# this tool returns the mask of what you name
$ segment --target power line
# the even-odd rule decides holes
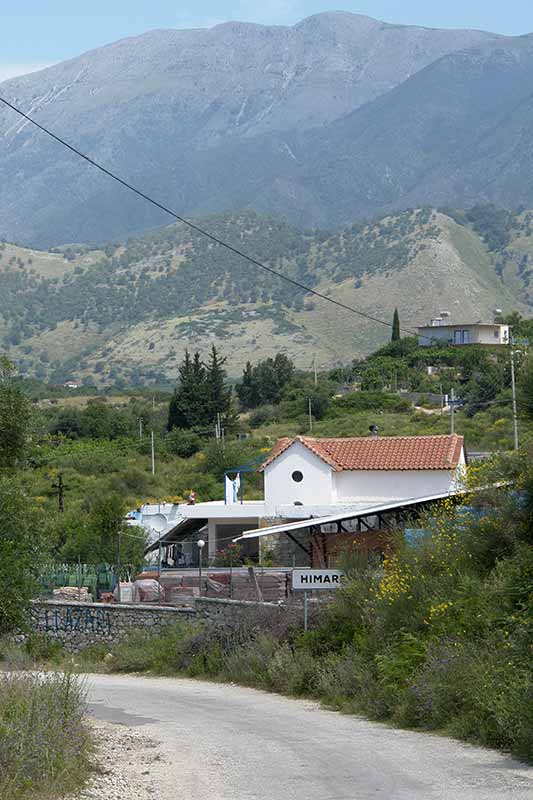
[[[0,96],[0,102],[16,113],[57,142],[88,163],[135,194],[198,233],[208,238],[215,243],[269,273],[312,295],[329,302],[349,312],[392,329],[393,324],[350,306],[283,274],[228,243],[196,224],[178,214],[117,175],[99,163],[35,120],[16,106]],[[407,328],[401,329],[413,335],[418,335],[418,333]],[[431,341],[430,337],[424,337]]]

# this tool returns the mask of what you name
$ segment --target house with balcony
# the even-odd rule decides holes
[[[509,325],[493,322],[457,323],[451,324],[445,316],[435,318],[429,325],[417,327],[420,346],[430,347],[441,343],[455,346],[478,345],[489,347],[497,347],[509,344]]]

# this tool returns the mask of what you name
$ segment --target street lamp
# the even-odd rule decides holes
[[[200,539],[196,542],[199,550],[199,591],[200,597],[202,594],[202,555],[203,549],[205,545],[205,540]]]

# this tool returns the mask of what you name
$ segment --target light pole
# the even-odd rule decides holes
[[[202,539],[197,540],[197,544],[199,551],[199,591],[200,597],[202,594],[202,557],[203,549],[205,545],[205,541]]]

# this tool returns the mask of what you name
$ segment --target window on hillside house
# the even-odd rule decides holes
[[[470,343],[470,334],[469,330],[456,330],[454,333],[454,344],[466,344]]]
[[[301,471],[297,470],[292,473],[292,478],[294,482],[299,483],[303,481],[303,474]]]

